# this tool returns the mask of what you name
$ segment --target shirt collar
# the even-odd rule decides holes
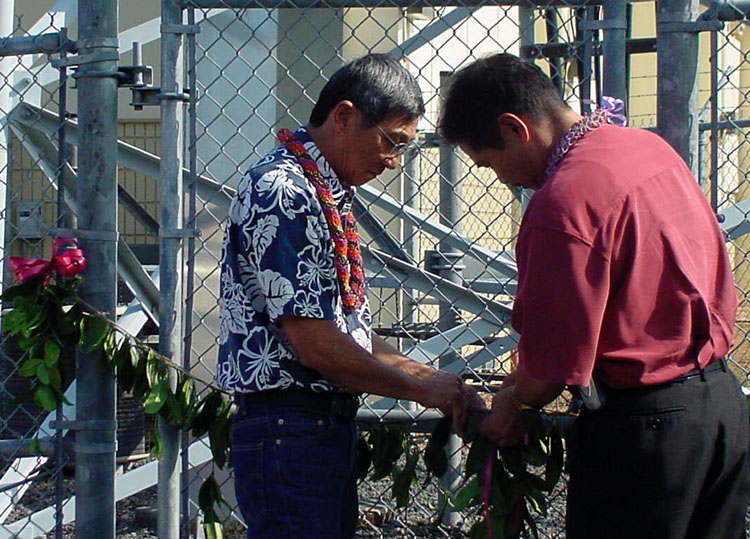
[[[315,144],[307,131],[304,127],[301,127],[293,134],[304,146],[307,151],[316,163],[322,175],[326,180],[336,203],[342,212],[348,212],[351,205],[351,200],[355,192],[355,188],[344,186],[326,159]]]

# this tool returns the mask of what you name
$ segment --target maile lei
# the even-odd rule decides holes
[[[281,129],[278,134],[278,139],[295,157],[302,167],[306,177],[314,186],[330,231],[334,246],[334,261],[345,313],[350,313],[358,309],[365,299],[364,274],[359,238],[356,227],[356,221],[352,211],[348,212],[342,227],[342,220],[329,186],[325,178],[321,173],[316,163],[310,156],[301,142],[287,129]]]

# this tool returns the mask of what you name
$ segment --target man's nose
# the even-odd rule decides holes
[[[387,156],[383,159],[383,163],[386,168],[393,170],[399,167],[400,161],[400,154],[395,156]]]

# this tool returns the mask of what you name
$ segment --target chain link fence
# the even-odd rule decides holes
[[[311,107],[327,79],[344,63],[370,51],[396,55],[419,82],[428,111],[419,124],[418,151],[404,155],[401,170],[387,172],[358,191],[357,205],[375,330],[409,356],[462,376],[485,396],[515,366],[515,336],[508,322],[515,290],[514,242],[529,192],[509,190],[454,149],[442,145],[435,132],[441,89],[450,73],[483,55],[504,51],[535,59],[550,75],[571,107],[583,113],[601,98],[608,68],[604,61],[606,7],[594,2],[468,2],[445,7],[414,2],[331,2],[315,6],[189,0],[184,3],[185,77],[179,82],[190,96],[186,120],[186,227],[200,229],[200,237],[185,240],[185,361],[193,373],[207,381],[212,380],[217,352],[219,283],[218,264],[229,201],[244,171],[274,146],[276,131],[306,124]],[[0,214],[3,221],[3,269],[9,256],[48,258],[54,229],[74,225],[63,217],[76,215],[74,191],[77,145],[76,109],[87,105],[71,101],[65,67],[51,65],[74,51],[61,24],[51,17],[25,29],[17,19],[4,36],[51,36],[46,52],[0,55]],[[727,21],[722,30],[701,34],[699,180],[723,221],[742,304],[730,360],[743,385],[749,386],[750,278],[747,172],[748,87],[746,20]],[[12,404],[26,380],[18,372],[24,360],[11,340],[3,337],[0,361],[0,417],[3,476],[0,480],[0,536],[31,536],[50,532],[55,526],[54,501],[70,506],[73,484],[63,473],[73,455],[69,446],[47,447],[53,417],[32,404]],[[149,275],[158,269],[158,238],[160,128],[158,122],[130,117],[120,123],[120,251]],[[360,537],[462,537],[468,525],[455,516],[437,517],[444,495],[434,486],[414,485],[410,505],[398,510],[391,498],[391,479],[362,482]],[[657,116],[656,1],[627,4],[625,72],[630,126],[655,129]],[[410,443],[421,447],[433,416],[409,402],[367,396],[359,418],[363,430],[382,422],[401,424],[411,431]],[[148,452],[142,410],[125,395],[118,399],[119,462],[125,468]],[[564,482],[552,495],[548,516],[539,518],[540,537],[564,537]],[[121,259],[119,293],[120,315],[149,287]],[[195,511],[189,502],[211,465],[203,457],[201,468],[183,471],[183,511]],[[456,438],[451,445],[451,467],[440,488],[456,490],[465,450]],[[133,322],[136,335],[156,343],[158,332],[152,313]],[[28,440],[40,436],[48,456],[28,456]],[[155,479],[127,479],[121,479],[136,491],[155,485]],[[75,360],[67,360],[66,384],[75,380]],[[231,476],[223,475],[226,496],[233,500]],[[4,268],[3,289],[12,284],[12,276]],[[567,400],[556,403],[555,411],[566,412]],[[230,535],[243,536],[240,525]]]

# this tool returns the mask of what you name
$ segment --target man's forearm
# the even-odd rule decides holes
[[[515,386],[514,393],[516,398],[522,403],[540,407],[545,405],[555,399],[564,389],[566,385],[541,380],[527,376],[519,370],[514,373],[513,385]]]
[[[411,376],[422,378],[433,376],[436,372],[432,367],[423,364],[410,359],[406,357],[393,347],[386,341],[377,335],[373,334],[372,339],[372,355],[380,362],[392,366]]]

